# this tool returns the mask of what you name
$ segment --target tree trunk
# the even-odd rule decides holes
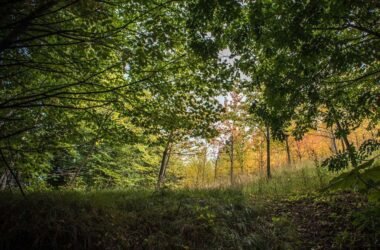
[[[230,182],[231,186],[234,185],[234,139],[233,132],[231,136],[231,140],[230,157]]]
[[[343,152],[347,150],[346,149],[344,141],[342,139],[340,140],[342,149]]]
[[[218,162],[220,157],[220,153],[218,150],[217,156],[214,167],[214,183],[216,183],[217,177],[217,172]]]
[[[346,134],[344,132],[342,135],[342,142],[344,143],[345,147],[348,152],[348,154],[352,165],[355,169],[357,166],[357,161],[354,152],[354,146],[350,144],[350,143]],[[337,127],[339,131],[343,131],[343,129],[339,121],[336,121]]]
[[[105,115],[103,120],[99,123],[97,131],[95,136],[91,142],[91,146],[85,157],[77,164],[79,164],[76,168],[73,176],[68,184],[71,185],[73,185],[75,181],[75,180],[79,175],[82,169],[86,167],[87,164],[89,159],[90,159],[94,152],[95,151],[97,142],[98,142],[102,135],[103,127],[110,116],[111,116],[112,112],[109,112],[109,113]]]
[[[299,144],[299,141],[296,141],[297,153],[297,155],[299,159],[299,161],[302,161],[302,156]]]
[[[271,171],[270,154],[270,129],[268,125],[266,127],[266,145],[267,161],[267,179],[270,179],[271,177]]]
[[[344,149],[348,152],[349,158],[353,167],[356,168],[357,166],[357,162],[355,154],[355,149],[353,145],[351,145],[349,141],[346,133],[342,133],[342,132],[346,132],[349,130],[345,131],[345,130],[342,125],[339,121],[338,117],[334,108],[330,103],[330,109],[333,113],[335,120],[335,122],[337,126],[338,132],[340,132],[342,141],[342,146],[345,146],[346,149]]]
[[[0,153],[2,160],[6,167],[13,177],[16,183],[19,188],[20,191],[24,198],[25,197],[26,197],[25,193],[19,180],[17,175],[12,169],[10,165],[6,159],[4,155],[2,150],[0,148]]]
[[[3,174],[0,179],[0,190],[5,190],[7,184],[8,176],[8,171],[6,168]]]
[[[167,144],[167,146],[164,151],[163,154],[161,163],[160,168],[160,170],[157,183],[157,189],[161,188],[162,185],[164,181],[166,173],[166,171],[170,156],[170,144]]]
[[[263,141],[260,142],[259,153],[259,165],[260,177],[264,176],[263,175],[264,162]]]
[[[285,138],[285,143],[287,155],[287,165],[290,166],[291,166],[292,162],[291,161],[291,157],[289,143],[288,139],[289,137],[287,134]]]
[[[243,147],[239,153],[239,160],[240,172],[240,176],[243,176],[244,174],[244,153],[243,149],[244,151]]]
[[[202,164],[202,185],[204,188],[205,184],[205,171],[207,160],[207,147],[205,147],[204,154],[204,156]]]
[[[334,154],[337,154],[338,150],[337,147],[335,134],[332,128],[330,130],[331,135],[330,139],[331,137],[332,150]]]
[[[168,138],[168,140],[165,148],[163,152],[161,163],[160,165],[160,169],[159,173],[156,187],[157,189],[161,188],[165,178],[166,170],[170,157],[171,146],[172,136],[173,132],[171,132]]]
[[[164,182],[166,175],[167,170],[171,155],[172,148],[172,144],[170,144],[169,150],[168,150],[165,163],[163,174],[163,178],[162,183]]]

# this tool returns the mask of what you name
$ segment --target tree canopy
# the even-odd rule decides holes
[[[173,1],[169,0],[143,1],[113,1],[43,0],[6,2],[1,8],[0,43],[0,147],[5,168],[23,180],[24,185],[82,186],[133,185],[152,185],[158,172],[165,173],[174,144],[195,139],[216,139],[219,123],[228,120],[236,123],[234,114],[226,116],[222,103],[233,92],[242,93],[246,110],[242,130],[254,127],[266,127],[267,144],[273,139],[283,141],[292,136],[299,140],[312,129],[317,129],[322,124],[333,132],[333,138],[342,139],[346,149],[339,159],[343,162],[345,156],[354,167],[358,166],[362,150],[376,151],[378,143],[375,139],[360,148],[347,139],[351,132],[366,125],[369,130],[377,128],[380,110],[379,67],[380,15],[378,1],[267,1],[213,0]],[[325,163],[331,167],[336,157]]]

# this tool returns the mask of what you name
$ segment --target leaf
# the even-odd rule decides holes
[[[328,186],[321,191],[325,191],[331,189],[335,190],[338,189],[342,189],[351,188],[355,186],[360,189],[366,189],[370,188],[374,186],[378,186],[379,184],[378,180],[380,180],[380,165],[368,169],[368,167],[372,166],[374,162],[374,159],[372,159],[367,162],[350,171],[350,172],[343,173],[336,177],[331,180],[330,181]],[[362,173],[360,173],[360,170],[364,170],[362,169],[367,169]],[[371,184],[371,186],[367,188],[367,184]],[[364,184],[363,180],[366,182]]]

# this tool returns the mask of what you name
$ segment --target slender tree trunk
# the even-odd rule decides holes
[[[100,121],[99,126],[97,130],[96,136],[94,138],[91,143],[91,146],[84,159],[80,161],[78,166],[76,168],[74,174],[69,183],[69,185],[73,185],[75,181],[75,180],[78,176],[83,168],[85,168],[89,160],[96,148],[96,143],[98,142],[101,137],[103,128],[106,122],[110,116],[111,116],[112,112],[107,113],[102,121]]]
[[[166,158],[163,174],[163,178],[162,183],[164,182],[166,175],[166,174],[168,167],[171,155],[172,148],[172,144],[171,143],[166,157]]]
[[[215,161],[214,170],[214,183],[216,183],[217,177],[217,173],[218,163],[220,156],[220,152],[218,151],[217,157]]]
[[[162,184],[163,184],[166,172],[167,165],[170,158],[171,145],[173,132],[171,132],[168,138],[168,139],[167,143],[163,152],[162,158],[160,166],[160,170],[159,173],[156,187],[157,189],[161,188]]]
[[[343,133],[342,136],[342,140],[348,153],[352,165],[355,169],[358,165],[357,164],[357,161],[354,152],[354,146],[350,144],[350,143],[348,139],[347,134]],[[343,131],[343,128],[339,121],[336,121],[337,127],[339,131]]]
[[[340,141],[342,149],[343,152],[347,150],[346,149],[344,141],[341,139]]]
[[[168,143],[163,153],[162,159],[161,161],[159,174],[157,184],[157,189],[161,188],[162,184],[163,184],[166,172],[166,169],[170,154],[170,144]]]
[[[244,174],[244,162],[245,164],[244,157],[244,149],[245,148],[240,148],[239,157],[240,172],[240,176],[243,176]],[[242,146],[244,147],[244,145]]]
[[[347,136],[345,134],[343,137],[344,144],[345,142],[346,149],[348,152],[352,166],[355,168],[358,166],[357,162],[356,157],[353,150],[354,150],[354,146],[352,146],[348,140]]]
[[[4,155],[2,150],[0,148],[0,153],[2,160],[6,167],[13,177],[17,185],[18,186],[21,193],[24,197],[26,197],[25,193],[19,180],[17,175],[16,174],[12,169],[10,165],[6,159]]]
[[[343,147],[344,145],[348,153],[352,165],[355,169],[358,166],[355,154],[355,149],[353,145],[351,145],[349,141],[346,133],[341,133],[342,145]],[[339,121],[338,117],[334,108],[330,103],[330,110],[334,113],[332,113],[334,116],[336,125],[339,132],[346,132],[342,125]]]
[[[260,177],[264,176],[263,175],[264,162],[263,141],[260,142],[259,153],[259,165]]]
[[[3,174],[0,179],[0,190],[5,190],[8,178],[8,174],[9,172],[6,168]]]
[[[331,138],[330,136],[331,140],[332,148],[334,154],[337,154],[338,150],[337,147],[335,134],[332,128],[330,128]]]
[[[297,153],[297,155],[299,159],[299,161],[302,161],[302,156],[300,146],[299,147],[299,143],[300,142],[296,141]]]
[[[205,184],[205,171],[207,160],[207,147],[205,147],[204,156],[202,164],[202,185],[204,188]]]
[[[292,162],[291,161],[291,157],[289,143],[288,139],[289,137],[287,134],[285,138],[285,143],[287,155],[287,165],[290,166],[291,166]]]
[[[74,174],[69,183],[69,185],[73,185],[75,181],[75,180],[78,176],[83,168],[86,166],[88,161],[95,150],[97,141],[98,141],[100,136],[100,132],[98,132],[95,138],[92,140],[90,149],[87,153],[84,159],[81,161],[80,162],[75,171]]]
[[[266,145],[267,161],[267,179],[270,179],[271,177],[271,164],[270,160],[271,162],[270,155],[270,129],[268,125],[266,127]]]
[[[234,185],[234,139],[233,132],[231,136],[231,140],[230,157],[230,184],[233,185]]]
[[[161,186],[163,179],[165,164],[168,152],[168,145],[164,150],[161,161],[159,174],[158,176],[157,184],[156,186],[158,190]]]

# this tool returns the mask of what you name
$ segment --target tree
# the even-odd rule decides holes
[[[116,163],[124,162],[119,158],[130,157],[124,149],[137,150],[141,140],[158,148],[166,144],[170,130],[179,138],[188,135],[207,135],[206,129],[216,117],[219,108],[214,99],[226,85],[226,80],[219,80],[216,64],[218,60],[214,59],[204,60],[189,50],[188,31],[177,27],[185,27],[186,22],[184,18],[185,4],[174,1],[84,1],[69,0],[65,1],[19,1],[6,3],[1,10],[2,14],[0,33],[0,73],[1,77],[0,106],[0,147],[7,159],[11,159],[16,172],[20,173],[24,184],[53,177],[64,178],[63,183],[67,183],[67,179],[80,180],[86,179],[90,184],[95,182],[89,173],[101,175],[101,182],[106,179],[117,180],[116,173],[126,174],[125,168],[115,169]],[[101,125],[104,116],[109,113],[113,115],[105,124]],[[105,161],[117,157],[108,168]],[[175,125],[171,126],[170,121],[174,117]]]
[[[280,132],[290,120],[296,125],[292,133],[299,139],[310,129],[315,128],[320,119],[330,126],[336,125],[336,136],[342,139],[352,166],[357,167],[356,149],[347,139],[348,134],[366,120],[371,120],[373,126],[378,123],[379,100],[379,88],[377,83],[379,78],[378,44],[379,38],[379,5],[374,1],[337,2],[325,1],[297,2],[291,1],[256,1],[243,4],[233,1],[223,4],[215,0],[205,5],[204,1],[197,1],[195,9],[203,7],[208,8],[201,13],[207,14],[194,29],[201,33],[207,31],[214,40],[214,45],[221,49],[228,47],[236,59],[236,69],[248,76],[247,85],[252,88],[261,88],[266,106],[280,116],[275,118],[276,122],[271,122],[271,127],[274,133]],[[196,13],[193,18],[201,18]]]

